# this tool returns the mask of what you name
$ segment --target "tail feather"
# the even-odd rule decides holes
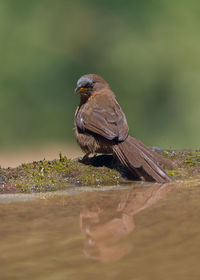
[[[133,140],[135,144],[136,145],[144,152],[149,156],[155,160],[158,164],[159,165],[169,169],[173,169],[175,167],[176,163],[173,161],[166,158],[165,158],[159,154],[153,151],[147,146],[139,140],[130,136],[128,137]]]
[[[119,159],[122,163],[124,165],[132,172],[134,176],[136,175],[143,180],[150,181],[155,181],[161,183],[168,182],[172,180],[170,176],[161,168],[159,164],[163,164],[165,162],[162,157],[153,152],[141,142],[138,140],[129,136],[125,141],[118,144],[113,147],[114,152]]]

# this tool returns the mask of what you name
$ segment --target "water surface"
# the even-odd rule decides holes
[[[29,280],[36,279],[60,280],[105,279],[136,279],[140,280],[173,279],[199,279],[200,275],[199,261],[200,257],[200,186],[190,187],[186,186],[162,185],[155,184],[142,186],[136,184],[130,187],[92,192],[78,193],[74,195],[63,193],[56,195],[39,195],[36,200],[31,196],[21,196],[29,198],[7,203],[0,203],[0,279],[4,280],[11,279]]]

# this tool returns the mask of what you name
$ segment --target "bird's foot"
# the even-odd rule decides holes
[[[82,163],[86,164],[89,163],[89,157],[90,153],[85,154],[82,158],[79,158],[79,162]]]

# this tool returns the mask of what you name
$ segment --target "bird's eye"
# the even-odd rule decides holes
[[[90,88],[92,86],[91,83],[87,83],[85,86],[85,88]]]

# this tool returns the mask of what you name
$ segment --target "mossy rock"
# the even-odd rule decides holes
[[[79,162],[78,159],[70,159],[60,154],[58,159],[51,161],[43,160],[27,164],[23,164],[16,168],[0,168],[0,193],[15,192],[38,192],[59,190],[74,186],[89,186],[116,185],[124,183],[130,183],[130,179],[133,179],[128,171],[122,166],[118,160],[110,155],[103,155],[90,158],[86,164]],[[176,163],[176,168],[173,170],[166,170],[174,180],[191,180],[191,178],[197,178],[200,173],[200,151],[180,151],[158,150],[159,153],[168,158],[173,159]]]
[[[26,164],[23,164],[16,168],[0,169],[0,192],[34,192],[51,191],[64,189],[70,186],[85,185],[90,186],[109,185],[113,185],[125,182],[125,180],[119,172],[112,167],[110,160],[104,161],[104,165],[100,166],[97,159],[96,164],[90,165],[89,162],[86,164],[81,163],[76,159],[68,159],[60,154],[58,159],[51,161],[43,160]],[[91,164],[93,161],[91,158]],[[109,164],[111,168],[108,167]]]

